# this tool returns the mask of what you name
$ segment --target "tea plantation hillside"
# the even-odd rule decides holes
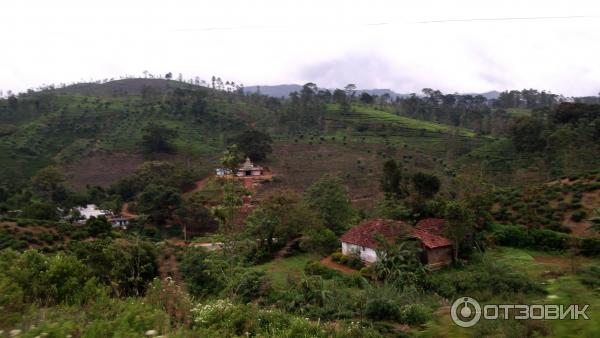
[[[274,154],[265,163],[284,175],[288,184],[306,186],[329,170],[346,174],[347,182],[354,182],[352,190],[360,197],[376,193],[379,167],[386,157],[401,157],[406,166],[434,171],[448,177],[453,159],[490,140],[475,135],[472,131],[396,115],[387,111],[355,102],[348,112],[343,113],[337,103],[313,108],[322,110],[324,124],[320,126],[305,124],[300,128],[290,130],[288,120],[293,104],[256,94],[246,95],[238,91],[217,90],[173,81],[154,79],[128,79],[99,84],[80,84],[59,89],[28,93],[0,101],[0,161],[4,164],[0,170],[0,180],[13,184],[27,179],[48,165],[57,165],[63,168],[72,186],[80,190],[87,185],[107,185],[132,172],[143,162],[150,159],[169,160],[197,171],[201,177],[220,164],[219,158],[229,143],[229,139],[246,130],[255,128],[269,133],[273,139]],[[143,137],[150,126],[158,126],[173,131],[173,151],[148,153],[142,146]],[[326,158],[332,167],[324,168],[318,161]],[[294,176],[289,170],[293,166]]]

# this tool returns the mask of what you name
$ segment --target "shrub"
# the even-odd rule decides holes
[[[510,225],[501,225],[497,224],[492,227],[492,234],[497,244],[508,246],[526,248],[526,247],[539,249],[542,250],[568,250],[570,237],[568,235],[547,229],[528,229],[522,226]]]
[[[370,279],[373,278],[373,272],[371,268],[369,267],[362,267],[359,272],[362,277]]]
[[[163,280],[156,278],[151,282],[146,292],[145,299],[151,304],[163,309],[166,312],[179,323],[189,324],[191,313],[192,304],[189,296],[185,290],[173,280],[169,277]]]
[[[238,275],[231,279],[225,289],[225,293],[236,298],[245,303],[247,303],[251,301],[267,294],[269,290],[268,285],[269,284],[264,272],[255,270],[249,270],[242,273],[236,274]]]
[[[14,281],[7,277],[0,275],[0,309],[3,313],[8,312],[18,311],[22,309],[24,305],[23,300],[23,289]]]
[[[365,266],[364,265],[364,264],[358,255],[349,255],[351,256],[346,256],[347,258],[346,265],[354,269],[360,269]]]
[[[580,238],[580,251],[582,255],[589,256],[600,256],[600,239],[594,238]]]
[[[577,272],[580,276],[581,282],[586,285],[592,288],[600,288],[600,266],[593,265],[585,268],[581,269]]]
[[[85,239],[89,237],[89,233],[87,230],[87,229],[82,228],[78,228],[70,234],[71,238],[75,240],[80,240]]]
[[[336,262],[340,263],[342,258],[344,255],[340,252],[335,252],[331,255],[331,259],[335,262]]]
[[[412,325],[418,325],[426,323],[431,317],[430,310],[425,306],[421,304],[411,304],[402,309],[400,317],[400,322],[405,324]]]
[[[48,244],[52,244],[55,240],[55,236],[53,234],[46,232],[39,234],[39,239]]]
[[[365,306],[365,315],[369,318],[375,320],[396,320],[400,318],[401,312],[400,305],[396,303],[393,299],[385,298],[379,298],[373,298],[368,300]]]
[[[326,255],[336,250],[339,246],[339,242],[338,238],[333,231],[324,227],[316,229],[312,229],[306,232],[303,237],[300,243],[300,247],[303,251],[308,252],[315,252],[321,254]]]
[[[577,222],[579,222],[583,220],[587,215],[585,211],[583,210],[578,210],[574,212],[573,213],[571,216],[571,220]]]
[[[336,277],[340,277],[341,273],[336,270],[334,270],[323,265],[320,262],[316,261],[312,261],[307,263],[304,270],[307,274],[312,275],[318,275],[323,277],[327,279],[330,279]]]
[[[428,286],[442,296],[448,298],[453,298],[464,295],[471,295],[476,298],[484,300],[493,297],[505,295],[513,295],[515,293],[544,293],[544,289],[526,273],[512,269],[508,265],[493,261],[484,258],[480,264],[473,264],[467,269],[454,272],[435,274],[430,277]]]

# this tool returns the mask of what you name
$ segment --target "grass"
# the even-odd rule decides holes
[[[257,269],[265,272],[272,282],[273,288],[283,289],[287,287],[288,285],[287,281],[292,278],[296,279],[301,277],[304,273],[304,269],[307,263],[318,258],[318,256],[310,254],[302,254],[284,258],[276,259],[264,264],[254,267]]]
[[[408,117],[398,115],[382,110],[362,105],[353,105],[351,113],[346,114],[342,114],[340,106],[336,104],[328,104],[328,110],[332,116],[338,118],[345,120],[350,120],[356,123],[371,124],[379,124],[383,123],[397,127],[437,133],[447,133],[452,131],[451,127],[443,124],[415,119]],[[460,136],[475,137],[476,135],[474,132],[464,128],[457,128],[456,130]]]
[[[0,100],[0,124],[11,125],[0,132],[0,162],[5,164],[0,170],[0,178],[14,181],[25,180],[31,176],[38,170],[52,163],[63,165],[74,163],[83,158],[92,157],[96,154],[125,153],[140,153],[143,128],[151,123],[164,125],[177,131],[177,137],[172,141],[177,148],[179,157],[184,157],[183,162],[205,162],[204,159],[217,159],[224,146],[225,138],[240,127],[239,119],[230,111],[235,108],[214,99],[215,109],[203,116],[177,116],[161,105],[149,106],[142,103],[140,96],[132,95],[101,98],[70,94],[54,95],[53,107],[47,112],[36,111],[17,114],[2,114],[4,101]],[[33,98],[22,98],[24,104]]]
[[[531,109],[527,108],[508,108],[506,110],[509,116],[513,117],[530,116],[532,111]]]
[[[497,336],[515,336],[515,331],[522,334],[522,330],[538,328],[542,325],[548,330],[550,337],[596,337],[600,336],[600,307],[600,299],[597,292],[583,285],[579,280],[578,276],[570,273],[569,268],[535,261],[534,257],[541,256],[568,259],[567,256],[536,251],[502,247],[498,247],[487,251],[485,255],[490,259],[504,263],[512,269],[523,271],[542,280],[548,295],[542,298],[538,295],[517,294],[514,303],[521,304],[561,304],[565,305],[576,304],[590,304],[587,313],[591,320],[548,320],[541,323],[517,321],[513,320],[483,320],[471,328],[462,328],[456,325],[451,321],[449,308],[443,307],[436,312],[433,320],[427,323],[424,329],[416,333],[416,337],[476,337],[492,335]],[[580,267],[591,264],[600,264],[600,258],[579,258]],[[563,272],[561,276],[544,276],[544,273],[551,270]]]

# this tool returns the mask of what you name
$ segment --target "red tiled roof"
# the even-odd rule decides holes
[[[409,226],[399,221],[380,219],[374,219],[356,226],[352,228],[343,235],[341,236],[340,241],[360,246],[372,248],[378,248],[379,244],[376,239],[377,235],[382,236],[388,242],[393,243],[396,237],[402,233],[404,228],[404,232],[410,232]]]
[[[415,228],[423,230],[436,235],[441,236],[443,235],[445,221],[444,219],[434,218],[426,218],[428,219],[423,219],[418,222],[415,226]]]
[[[444,237],[428,232],[424,230],[415,228],[413,231],[414,236],[418,238],[422,242],[424,246],[430,249],[448,246],[450,246],[454,243],[448,239]]]
[[[376,238],[378,234],[390,243],[393,243],[397,236],[403,233],[410,233],[421,241],[426,248],[437,248],[452,245],[452,241],[440,235],[442,231],[443,220],[439,220],[426,222],[413,228],[400,221],[381,219],[374,219],[354,227],[341,236],[340,241],[365,247],[374,248],[378,248],[379,244]],[[435,225],[424,226],[428,224],[433,224]]]

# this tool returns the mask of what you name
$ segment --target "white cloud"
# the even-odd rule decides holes
[[[46,83],[61,83],[93,78],[108,78],[126,74],[140,74],[144,69],[160,75],[168,72],[183,73],[185,77],[199,76],[206,79],[213,75],[247,84],[268,84],[313,82],[326,87],[342,86],[352,81],[363,88],[386,87],[402,92],[419,91],[423,86],[463,92],[532,87],[572,95],[596,94],[600,88],[600,6],[590,1],[575,0],[571,1],[402,1],[247,1],[39,1],[25,0],[5,3],[0,14],[0,31],[3,35],[3,47],[0,56],[0,89],[20,90]]]

